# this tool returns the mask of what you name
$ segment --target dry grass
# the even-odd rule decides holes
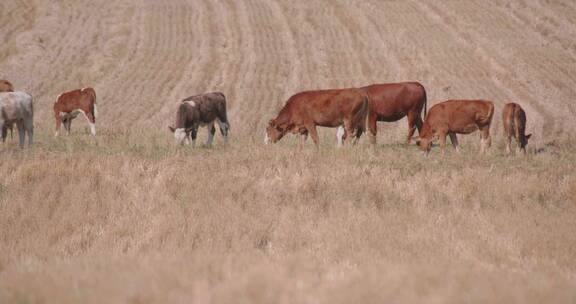
[[[78,131],[75,137],[55,139],[49,134],[40,134],[36,148],[20,154],[13,143],[1,154],[7,161],[0,164],[0,302],[7,303],[154,303],[177,302],[258,303],[319,302],[323,303],[438,302],[506,302],[510,303],[573,302],[576,298],[576,185],[574,143],[567,141],[529,158],[506,157],[497,148],[485,157],[476,155],[478,145],[442,160],[437,153],[427,160],[413,146],[383,145],[374,150],[364,142],[357,147],[336,150],[326,135],[321,152],[315,152],[310,143],[303,151],[296,151],[296,139],[288,139],[276,146],[265,147],[245,139],[234,138],[228,148],[217,144],[213,149],[174,148],[166,133],[103,132],[96,141]]]

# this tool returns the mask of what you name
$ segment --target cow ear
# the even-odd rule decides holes
[[[529,138],[533,135],[531,134],[529,134],[525,136],[526,138],[527,139],[531,139]]]
[[[175,128],[171,126],[168,127],[171,132],[174,133],[175,132]]]
[[[186,131],[186,133],[190,133],[194,128],[195,127],[192,127],[188,128],[184,131]]]

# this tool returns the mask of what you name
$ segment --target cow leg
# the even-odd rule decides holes
[[[410,144],[413,136],[416,130],[416,125],[417,127],[416,121],[417,113],[416,115],[413,111],[409,111],[407,116],[408,124],[408,129],[407,144]]]
[[[2,135],[1,133],[2,138],[2,142],[5,143],[7,137],[7,133],[8,129],[7,125],[4,125],[2,128]]]
[[[522,145],[519,139],[517,140],[518,146],[518,151],[519,155],[521,153],[526,154],[526,150],[524,146],[523,148]]]
[[[25,129],[24,122],[20,120],[19,119],[17,123],[19,139],[19,144],[20,148],[22,148],[24,147],[25,135]]]
[[[310,125],[306,127],[306,128],[308,132],[312,138],[313,141],[316,146],[316,148],[319,148],[319,139],[317,131],[315,126],[314,125]]]
[[[69,117],[63,120],[64,127],[66,131],[66,135],[69,136],[71,132],[71,127],[72,117]]]
[[[306,132],[304,132],[300,134],[299,147],[299,148],[301,151],[307,139],[308,135],[308,133]]]
[[[91,133],[94,136],[96,136],[96,131],[95,118],[93,113],[87,113],[86,116],[89,122]]]
[[[196,147],[195,146],[195,145],[197,134],[198,129],[196,128],[195,128],[190,132],[191,144],[192,148]]]
[[[357,137],[359,132],[358,129],[353,128],[352,123],[351,121],[346,122],[345,120],[344,124],[346,131],[345,137],[344,140],[348,139],[352,140],[353,137]],[[353,144],[356,142],[352,141],[350,142]]]
[[[96,132],[95,119],[94,114],[91,112],[86,113],[85,111],[81,111],[88,122],[90,127],[90,131],[93,136],[96,136]]]
[[[206,146],[210,147],[212,144],[215,132],[216,132],[216,130],[214,126],[214,124],[213,122],[207,126],[208,132],[208,140],[207,138]]]
[[[24,125],[27,133],[28,138],[28,142],[29,146],[32,146],[33,142],[33,136],[34,132],[33,119],[31,118],[29,118],[24,121]]]
[[[370,134],[371,134],[370,139],[371,144],[375,146],[376,145],[377,129],[377,116],[374,114],[370,113],[370,114],[368,117],[368,127]]]
[[[504,135],[506,136],[506,154],[509,155],[511,154],[511,145],[512,139],[510,135],[508,134]]]
[[[355,139],[354,138],[354,143],[353,143],[354,145],[358,144],[358,143],[360,139],[360,138],[365,131],[365,128],[361,127],[359,127],[356,132]]]
[[[343,142],[345,134],[345,130],[343,126],[339,126],[337,130],[336,136],[337,138],[337,147],[341,147],[343,146]]]
[[[453,147],[457,153],[460,153],[458,141],[456,133],[450,132],[449,134],[451,142]]]
[[[6,129],[6,124],[4,120],[3,120],[1,116],[0,117],[0,127],[2,131],[1,134],[2,138],[2,142],[5,142],[7,134]]]
[[[447,133],[446,133],[442,132],[444,133],[439,133],[439,137],[441,152],[441,154],[444,158],[445,154],[446,140]]]
[[[227,144],[228,142],[229,124],[226,122],[224,122],[219,119],[217,119],[217,122],[219,126],[220,131],[224,139],[224,143]]]
[[[420,133],[423,125],[423,121],[420,112],[416,114],[415,123],[417,129],[420,135]]]
[[[480,153],[482,154],[486,152],[486,151],[491,145],[491,140],[489,132],[489,126],[485,126],[481,128],[480,127],[481,137],[481,149]]]
[[[55,135],[57,137],[59,136],[59,132],[61,127],[62,122],[62,118],[61,118],[59,113],[55,113],[56,128]]]

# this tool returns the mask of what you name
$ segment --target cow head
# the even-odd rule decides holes
[[[175,143],[178,145],[183,145],[188,137],[189,137],[190,133],[192,130],[192,128],[184,129],[186,128],[175,128],[171,126],[169,126],[170,131],[174,134]]]
[[[419,148],[427,154],[431,150],[432,144],[432,139],[430,138],[423,137],[419,137],[417,138],[416,139],[416,146],[417,144]]]
[[[525,135],[523,139],[520,140],[521,147],[524,148],[525,148],[528,143],[528,141],[532,135],[533,134],[528,134],[526,135]]]
[[[282,127],[278,125],[276,121],[273,119],[271,120],[270,120],[266,129],[265,144],[274,143],[281,139],[285,134],[287,132]]]

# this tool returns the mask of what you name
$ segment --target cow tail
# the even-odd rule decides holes
[[[521,129],[521,124],[520,119],[519,110],[517,106],[514,106],[514,110],[512,112],[514,124],[513,125],[514,133],[516,137],[517,140],[520,140]]]
[[[424,114],[424,115],[423,119],[424,121],[427,115],[427,93],[425,88],[421,85],[423,92],[423,101],[424,108],[423,106]]]
[[[83,91],[87,91],[90,95],[91,96],[93,101],[92,106],[92,112],[94,116],[95,120],[97,118],[98,114],[96,103],[96,94],[94,89],[90,88],[85,88],[81,90]]]
[[[225,123],[226,132],[229,133],[231,128],[230,129],[230,124],[227,116],[227,102],[226,97],[222,92],[218,92],[219,95],[221,95],[224,101],[223,106],[222,116],[223,116],[221,120],[224,120],[221,122]]]
[[[364,92],[363,96],[364,102],[364,118],[362,124],[362,133],[366,131],[367,129],[367,124],[368,118],[370,114],[370,102],[369,97],[367,92]]]
[[[494,104],[491,102],[489,103],[490,107],[487,118],[486,119],[486,123],[491,123],[493,117],[494,111]]]

